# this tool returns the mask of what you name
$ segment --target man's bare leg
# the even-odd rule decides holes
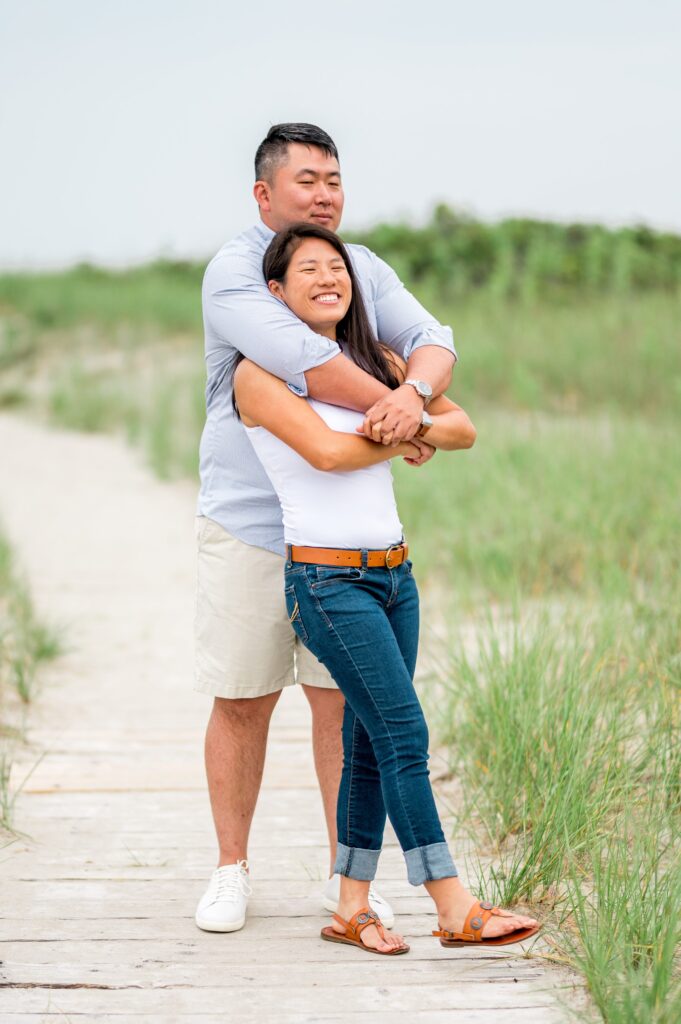
[[[343,762],[342,726],[345,701],[341,692],[336,689],[303,685],[303,689],[310,705],[312,714],[312,738],[315,767],[323,803],[329,842],[330,863],[329,876],[333,874],[337,844],[336,807]]]
[[[282,691],[278,691],[261,697],[237,699],[215,698],[205,737],[205,762],[212,811],[219,847],[218,867],[246,859],[249,833],[262,779],[270,718]]]

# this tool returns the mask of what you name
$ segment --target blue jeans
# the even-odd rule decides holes
[[[288,615],[299,638],[329,670],[346,699],[343,726],[344,763],[337,805],[338,850],[335,871],[348,877],[367,881],[375,877],[387,812],[405,856],[409,881],[416,886],[428,881],[457,875],[441,826],[429,780],[428,761],[428,729],[413,683],[418,643],[419,600],[409,561],[395,568],[341,568],[286,562],[285,589]]]

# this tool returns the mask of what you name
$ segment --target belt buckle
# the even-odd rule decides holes
[[[401,550],[403,545],[401,543],[397,545],[393,545],[386,551],[385,558],[385,567],[390,570],[394,567],[390,564],[390,558],[393,551],[397,551]]]

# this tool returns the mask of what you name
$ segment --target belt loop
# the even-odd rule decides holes
[[[286,544],[286,563],[285,568],[290,569],[292,565],[292,544]]]
[[[368,567],[368,549],[361,549],[361,567],[366,570]]]

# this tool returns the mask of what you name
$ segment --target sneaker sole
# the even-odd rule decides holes
[[[337,910],[337,903],[327,897],[323,897],[322,904],[325,910],[331,913],[335,913]],[[387,929],[391,929],[394,925],[395,919],[394,915],[389,915],[385,914],[382,916],[379,914],[382,923]],[[374,910],[376,909],[372,906]]]
[[[245,915],[241,920],[234,922],[230,922],[227,924],[221,924],[217,922],[201,920],[197,915],[194,920],[198,928],[205,931],[223,933],[233,932],[242,929],[246,921]]]

